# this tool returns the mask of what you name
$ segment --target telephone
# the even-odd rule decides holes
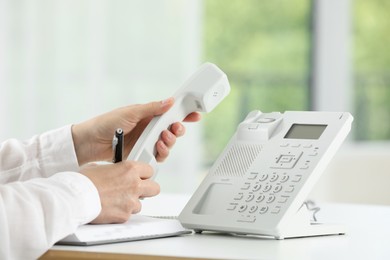
[[[353,118],[349,113],[341,112],[307,112],[294,111],[263,113],[257,110],[249,113],[244,121],[239,124],[236,132],[203,181],[179,215],[179,219],[184,227],[193,229],[197,232],[208,231],[226,232],[235,234],[268,236],[278,239],[322,235],[345,234],[344,226],[340,225],[312,223],[310,211],[303,203],[311,189],[350,131]]]
[[[174,105],[163,115],[154,117],[145,129],[137,141],[128,157],[128,160],[139,161],[145,162],[151,165],[154,170],[154,178],[158,170],[157,163],[155,158],[156,152],[155,145],[158,140],[161,133],[164,129],[168,129],[172,123],[181,121],[189,114],[193,112],[210,112],[230,93],[230,86],[226,74],[215,65],[211,63],[205,63],[192,75],[174,95],[175,101]]]

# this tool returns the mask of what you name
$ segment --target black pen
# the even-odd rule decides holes
[[[121,162],[123,158],[122,156],[123,156],[124,143],[123,130],[120,128],[118,128],[115,132],[112,143],[113,155],[113,163]]]

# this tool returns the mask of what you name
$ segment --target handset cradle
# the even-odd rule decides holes
[[[187,115],[193,112],[210,112],[230,93],[230,86],[226,74],[215,65],[211,63],[205,63],[192,75],[174,95],[175,103],[170,109],[162,115],[154,117],[145,129],[134,146],[127,160],[139,161],[147,163],[153,167],[155,176],[158,170],[156,158],[156,150],[155,145],[159,138],[162,131],[169,128],[172,123],[179,122],[183,120]]]

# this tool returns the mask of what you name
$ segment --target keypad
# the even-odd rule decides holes
[[[228,203],[227,210],[237,212],[237,221],[242,222],[256,222],[256,220],[267,214],[271,214],[275,215],[279,214],[288,206],[289,202],[293,200],[294,193],[300,186],[300,184],[304,178],[305,174],[310,167],[312,162],[319,153],[319,149],[311,144],[289,143],[280,144],[282,152],[276,155],[269,168],[265,170],[262,169],[257,171],[253,169],[244,176],[244,180],[238,191],[234,195],[233,200]]]
[[[232,202],[229,203],[227,210],[231,211],[235,211],[243,215],[237,221],[244,222],[254,222],[257,216],[267,214],[277,214],[281,211],[283,204],[287,203],[295,187],[301,180],[301,176],[290,176],[285,172],[272,171],[268,173],[258,172],[251,172],[248,176],[247,180],[242,185],[239,191],[235,195]],[[283,185],[288,181],[288,185]]]

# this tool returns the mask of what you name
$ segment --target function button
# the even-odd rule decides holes
[[[288,181],[289,177],[289,175],[285,174],[284,176],[283,174],[280,180],[282,184],[283,183],[287,181]]]
[[[270,123],[275,121],[275,118],[261,118],[259,119],[255,122],[262,123]]]
[[[234,200],[239,200],[243,199],[244,194],[240,192],[240,193],[237,194],[234,198]]]
[[[253,194],[249,194],[245,200],[247,202],[249,202],[253,200],[255,196]]]
[[[258,203],[262,202],[265,198],[265,195],[262,194],[260,195],[256,198],[256,202]]]
[[[281,196],[278,200],[279,203],[286,203],[289,197],[290,196]]]
[[[270,212],[273,214],[278,214],[280,212],[281,208],[281,206],[277,206]]]
[[[252,223],[256,221],[256,216],[252,215],[241,215],[237,220],[237,222],[247,222]]]
[[[245,211],[247,211],[245,210],[249,207],[245,204],[244,204],[240,206],[239,205],[238,211],[241,213]]]
[[[294,155],[282,155],[282,157],[281,155],[277,161],[277,163],[288,163],[292,162],[293,158],[294,160]]]
[[[280,185],[276,185],[274,188],[273,192],[276,193],[280,192],[282,190],[282,186]]]
[[[267,185],[264,186],[263,192],[267,192],[271,190],[272,189],[272,185],[267,184]]]
[[[254,205],[249,208],[249,213],[253,213],[257,211],[258,207],[259,206]]]
[[[292,144],[291,147],[296,148],[298,148],[302,145],[300,144]]]
[[[285,154],[279,154],[279,155],[275,157],[274,165],[270,168],[285,169],[290,169],[294,168],[296,164],[299,160],[302,154],[303,153],[299,150],[294,152],[289,152]]]
[[[308,169],[311,161],[310,160],[306,160],[302,166],[301,165],[300,169]]]
[[[301,181],[302,177],[302,175],[297,175],[292,178],[292,182],[297,182]]]
[[[242,190],[248,190],[249,189],[251,184],[249,183],[244,183],[244,184],[241,189]]]
[[[259,213],[261,214],[265,214],[268,210],[269,209],[268,206],[262,206],[261,208],[260,206]]]
[[[278,179],[279,175],[275,173],[273,173],[270,178],[270,181],[273,182],[274,182]]]
[[[236,203],[230,203],[227,209],[228,210],[235,210],[236,209],[238,204]]]
[[[311,144],[307,144],[303,145],[303,148],[311,148],[314,146]]]
[[[280,147],[287,147],[291,144],[287,143],[284,143],[280,144]]]
[[[307,155],[311,156],[317,156],[318,155],[318,151],[319,147],[315,147],[313,151]]]
[[[269,195],[266,202],[269,203],[271,203],[275,201],[276,197],[275,196],[271,194],[272,195]]]
[[[295,189],[296,188],[292,185],[290,185],[290,186],[286,188],[285,192],[290,193],[294,191]]]
[[[250,172],[248,179],[251,180],[257,179],[256,178],[258,174],[257,172]]]
[[[253,187],[253,191],[255,192],[261,189],[261,185],[257,183],[257,185],[256,183]]]
[[[257,123],[248,123],[250,124],[246,124],[246,129],[249,130],[255,130],[259,128],[259,124]]]

